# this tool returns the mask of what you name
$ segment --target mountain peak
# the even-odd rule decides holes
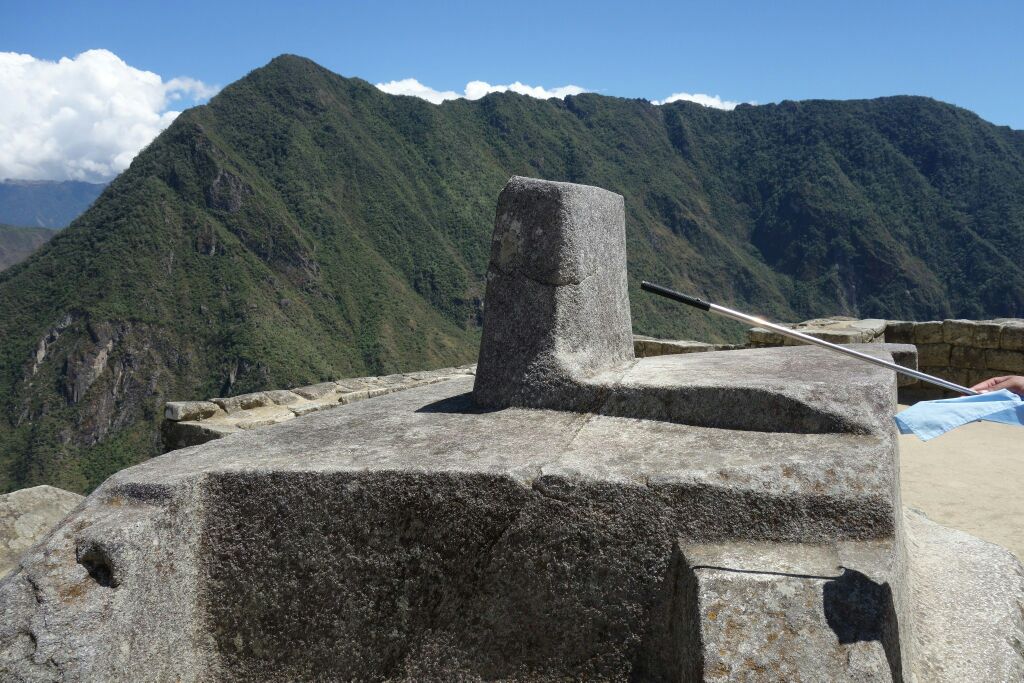
[[[226,100],[232,100],[239,97],[269,99],[284,110],[297,105],[299,109],[311,107],[315,109],[324,104],[325,94],[329,91],[335,96],[360,92],[384,95],[371,84],[361,79],[343,76],[331,71],[308,58],[292,54],[281,54],[263,66],[255,69],[239,80],[223,89],[209,104],[217,108]],[[231,106],[250,106],[235,101]]]
[[[291,74],[297,74],[315,72],[327,73],[333,75],[337,75],[327,69],[311,59],[296,54],[285,53],[272,58],[267,64],[254,71],[260,71],[279,72]]]

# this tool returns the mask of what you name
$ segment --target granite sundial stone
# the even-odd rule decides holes
[[[632,350],[622,197],[599,188],[514,177],[499,196],[491,253],[477,375],[368,400],[170,453],[112,475],[0,584],[0,671],[13,680],[405,680],[868,681],[913,680],[919,670],[938,682],[971,670],[980,681],[1021,674],[1011,640],[1020,630],[1018,565],[976,539],[958,539],[942,579],[922,601],[913,590],[916,556],[934,558],[947,539],[922,520],[905,521],[899,497],[897,440],[892,421],[897,381],[891,372],[815,348],[757,349],[635,359]],[[950,646],[937,616],[915,637],[921,603],[938,613],[955,603],[965,615],[984,592],[986,619],[969,617]],[[999,581],[979,582],[963,565],[983,560]],[[885,357],[886,346],[863,347]]]

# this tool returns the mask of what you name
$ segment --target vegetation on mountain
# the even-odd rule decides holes
[[[0,271],[24,260],[51,238],[55,234],[53,230],[46,228],[26,228],[0,224]]]
[[[638,334],[717,340],[737,339],[738,328],[640,293],[641,277],[789,322],[829,313],[912,319],[1024,315],[1024,132],[993,126],[967,111],[925,98],[793,102],[720,111],[681,101],[665,106],[592,94],[542,101],[510,93],[433,105],[415,98],[388,96],[364,81],[340,77],[303,58],[283,56],[225,89],[207,105],[186,111],[116,179],[88,211],[31,258],[0,275],[0,490],[45,483],[76,491],[90,490],[113,471],[155,454],[161,403],[355,376],[458,364],[474,360],[496,195],[511,174],[595,184],[626,197],[633,323]]]
[[[79,181],[19,180],[2,180],[0,184],[0,223],[34,227],[61,228],[65,227],[89,207],[102,191],[106,185]]]

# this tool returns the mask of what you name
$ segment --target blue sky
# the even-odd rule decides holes
[[[609,95],[662,99],[674,93],[705,93],[733,101],[774,102],[786,99],[874,97],[897,94],[927,95],[971,109],[992,122],[1024,130],[1024,56],[1020,51],[1024,1],[1004,2],[626,2],[313,2],[33,2],[0,0],[0,52],[24,53],[42,60],[55,60],[98,48],[108,50],[135,69],[154,72],[166,80],[182,76],[222,87],[285,51],[307,56],[334,71],[378,83],[412,77],[435,90],[461,93],[470,80],[504,85],[515,81],[548,88],[571,85]],[[205,91],[185,89],[176,105],[180,108]]]

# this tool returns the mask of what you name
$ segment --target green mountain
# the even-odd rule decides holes
[[[0,271],[24,260],[46,242],[56,233],[52,230],[47,228],[31,228],[17,227],[0,224]]]
[[[161,402],[224,395],[340,377],[464,363],[475,359],[483,284],[497,193],[511,174],[596,184],[625,195],[633,318],[638,333],[701,339],[736,339],[740,329],[639,292],[642,277],[787,321],[829,313],[901,318],[1018,316],[1024,312],[1024,132],[993,126],[967,111],[925,98],[793,102],[720,111],[685,102],[665,106],[592,94],[542,101],[510,93],[433,105],[415,98],[388,96],[362,80],[342,78],[305,59],[285,55],[228,87],[206,105],[185,112],[115,180],[88,211],[31,258],[0,274],[0,484],[4,490],[45,482],[77,491],[90,489],[113,471],[154,454]]]
[[[52,181],[2,180],[0,184],[0,223],[27,226],[53,228],[63,228],[85,211],[99,195],[106,185],[79,181]]]

